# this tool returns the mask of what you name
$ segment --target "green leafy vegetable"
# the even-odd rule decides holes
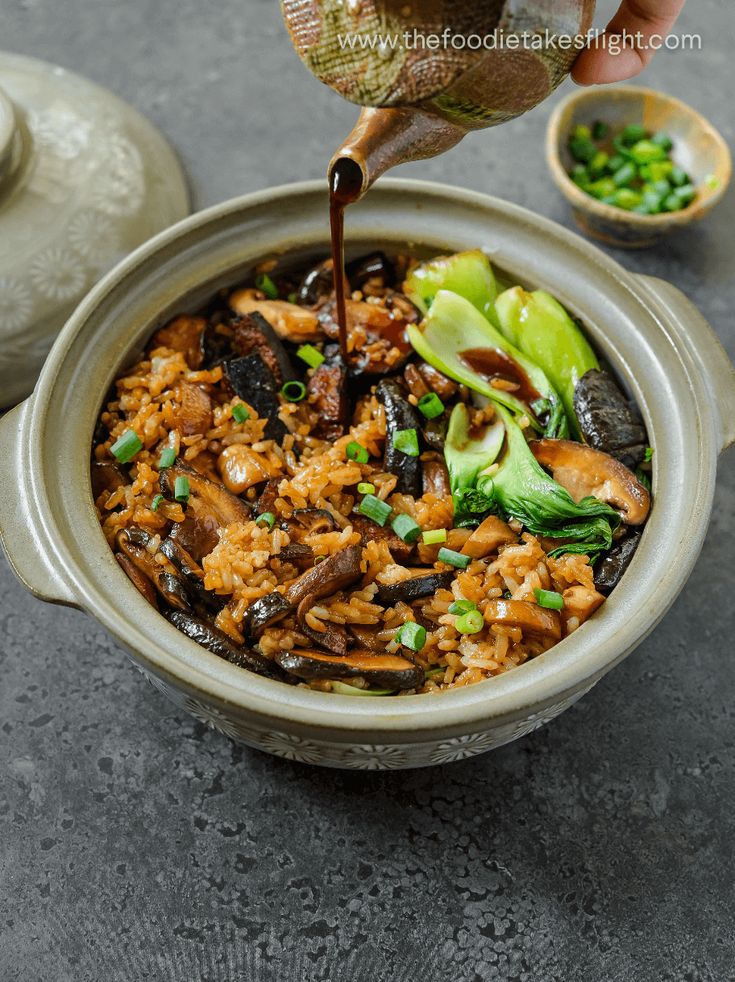
[[[407,278],[404,285],[405,293],[425,315],[428,311],[439,290],[448,290],[465,298],[493,324],[497,326],[493,305],[497,292],[496,281],[489,261],[481,250],[471,250],[433,259],[416,267]]]
[[[438,370],[518,414],[528,411],[526,406],[512,393],[493,387],[488,380],[468,366],[461,356],[463,352],[485,349],[497,351],[514,360],[540,395],[555,403],[559,398],[544,371],[533,361],[516,348],[480,314],[470,301],[452,292],[439,290],[428,314],[420,325],[409,325],[407,329],[410,342],[420,356]]]
[[[510,341],[541,367],[562,399],[572,433],[579,438],[579,428],[573,404],[574,392],[578,380],[590,369],[599,369],[599,364],[594,352],[578,327],[561,304],[545,291],[527,292],[518,286],[505,291],[497,298],[496,307],[502,331]]]
[[[444,454],[450,480],[450,487],[453,494],[467,488],[473,488],[479,473],[494,464],[500,453],[505,437],[505,427],[500,420],[478,432],[473,434],[471,430],[469,411],[463,403],[458,403],[452,410],[445,440]]]

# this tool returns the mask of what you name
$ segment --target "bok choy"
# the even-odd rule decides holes
[[[530,401],[525,403],[514,393],[492,385],[489,378],[472,368],[469,360],[470,356],[481,359],[483,355],[494,356],[503,364],[510,367],[523,382],[525,386],[552,406],[559,403],[559,398],[544,371],[506,340],[501,333],[485,319],[468,299],[446,290],[439,290],[426,316],[420,325],[409,325],[407,329],[410,342],[420,356],[439,371],[519,415],[527,413],[531,416]]]
[[[439,290],[448,290],[465,298],[497,328],[498,324],[493,305],[497,292],[495,277],[489,260],[481,250],[477,249],[435,258],[425,262],[414,268],[404,282],[404,292],[423,313],[427,313]]]

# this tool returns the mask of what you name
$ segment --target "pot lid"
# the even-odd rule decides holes
[[[9,405],[30,393],[48,349],[71,311],[99,277],[139,244],[189,213],[188,193],[181,166],[161,134],[133,108],[97,84],[55,65],[0,51],[0,407]]]

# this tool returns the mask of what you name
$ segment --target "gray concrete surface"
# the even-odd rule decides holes
[[[720,982],[733,979],[733,693],[735,453],[722,459],[714,520],[701,558],[684,596],[638,651],[552,726],[483,758],[423,772],[380,775],[322,772],[242,749],[169,708],[93,621],[75,612],[43,606],[26,594],[2,562],[0,575],[0,978],[4,982],[90,982],[158,980],[487,980],[546,982]],[[181,153],[200,207],[247,190],[322,173],[330,151],[355,112],[309,78],[290,51],[274,0],[2,0],[0,46],[66,64],[114,89],[152,117]],[[570,218],[546,175],[540,147],[549,106],[499,130],[476,135],[442,159],[405,168],[403,173],[439,179],[508,197],[566,224]],[[735,357],[735,215],[732,194],[712,219],[653,252],[620,257],[627,265],[674,281],[701,307]],[[703,32],[703,52],[662,55],[643,81],[669,90],[704,110],[732,141],[732,5],[726,0],[690,2],[682,27]]]

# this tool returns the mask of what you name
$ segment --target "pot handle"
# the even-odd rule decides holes
[[[735,442],[735,369],[714,330],[683,292],[668,282],[656,277],[638,274],[637,278],[667,315],[668,324],[678,325],[677,334],[690,356],[695,359],[710,388],[718,427],[718,440],[721,452]]]
[[[47,554],[45,532],[34,517],[28,465],[23,450],[26,445],[25,424],[32,409],[32,397],[0,418],[0,473],[2,477],[2,489],[0,493],[0,541],[13,571],[27,589],[37,598],[47,602],[78,607],[78,603],[65,581],[52,566]]]

